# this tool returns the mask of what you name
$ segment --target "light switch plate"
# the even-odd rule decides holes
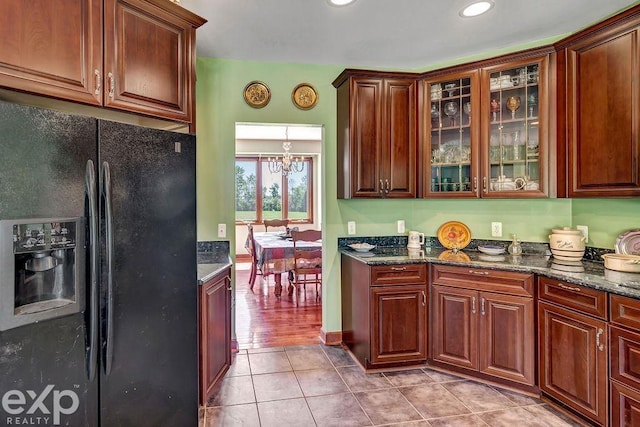
[[[502,237],[502,223],[500,222],[492,222],[491,225],[491,233],[492,237]]]
[[[347,230],[349,235],[355,235],[356,233],[356,225],[355,221],[348,221],[347,226]]]
[[[585,239],[585,243],[587,243],[589,239],[588,238],[588,234],[589,234],[588,230],[588,226],[584,225],[577,225],[576,228],[581,231]]]
[[[224,224],[218,224],[218,238],[226,238],[226,224],[222,223]]]
[[[405,233],[405,221],[403,220],[398,220],[397,223],[397,232],[400,233]]]

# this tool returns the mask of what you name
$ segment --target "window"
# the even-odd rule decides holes
[[[287,178],[280,173],[273,174],[269,171],[267,158],[253,157],[237,157],[235,170],[236,186],[236,222],[247,222],[260,223],[265,219],[288,219],[293,222],[304,223],[313,223],[313,188],[312,184],[313,170],[313,160],[307,157],[304,161],[304,166],[302,172],[290,172]]]

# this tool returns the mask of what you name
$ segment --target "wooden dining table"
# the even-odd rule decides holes
[[[255,248],[258,268],[262,271],[264,276],[271,274],[274,276],[275,286],[275,295],[280,297],[282,290],[282,274],[294,269],[295,262],[294,257],[294,247],[292,238],[285,236],[283,232],[254,232]],[[315,250],[322,247],[322,241],[308,242],[301,241],[297,243],[297,249],[302,249]],[[288,292],[291,296],[293,292],[293,286],[289,283]],[[250,243],[247,241],[246,246]]]

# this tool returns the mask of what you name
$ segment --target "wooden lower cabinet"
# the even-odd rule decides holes
[[[531,386],[535,384],[535,357],[533,324],[534,312],[533,298],[436,285],[432,285],[432,324],[433,360],[480,372],[495,377]]]
[[[363,262],[342,254],[342,333],[343,341],[357,360],[367,369],[425,363],[427,356],[427,264],[409,264],[377,266],[369,266]]]
[[[199,328],[200,404],[205,405],[214,387],[227,371],[231,364],[231,302],[230,269],[226,269],[199,287]]]
[[[540,391],[594,422],[605,426],[607,418],[607,323],[603,320],[542,301],[538,303],[539,339],[539,385]]]

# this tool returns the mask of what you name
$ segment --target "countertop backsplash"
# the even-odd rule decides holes
[[[229,261],[230,251],[230,241],[199,241],[197,244],[197,252],[198,264],[209,263],[224,263]]]

